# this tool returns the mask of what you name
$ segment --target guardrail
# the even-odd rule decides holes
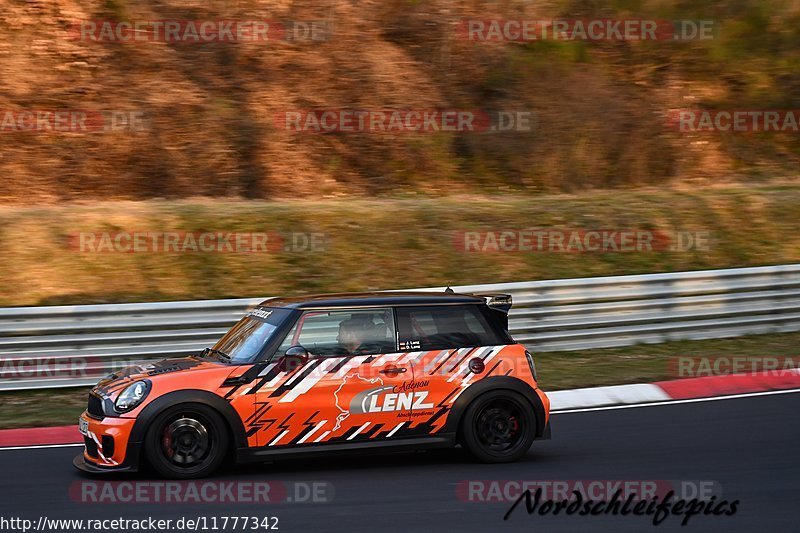
[[[461,286],[453,287],[456,292],[496,291],[512,294],[514,303],[508,325],[515,338],[535,351],[579,350],[678,340],[732,337],[747,334],[800,331],[800,264],[750,268]],[[0,308],[0,390],[12,390],[89,385],[117,368],[154,358],[194,354],[219,339],[247,310],[265,298],[69,306]],[[420,290],[442,291],[444,286]]]

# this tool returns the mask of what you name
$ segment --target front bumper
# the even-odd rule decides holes
[[[79,470],[87,473],[96,474],[100,474],[124,472],[134,472],[138,471],[138,468],[134,466],[126,466],[122,465],[109,467],[101,467],[86,461],[83,453],[76,456],[73,460],[73,466]]]
[[[138,460],[140,444],[129,441],[136,419],[125,418],[107,417],[101,419],[92,418],[85,411],[81,416],[79,422],[85,445],[81,461],[76,460],[72,463],[79,469],[86,472],[133,471],[138,470]]]

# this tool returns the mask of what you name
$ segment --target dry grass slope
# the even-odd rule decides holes
[[[6,0],[0,13],[0,109],[104,109],[145,111],[148,131],[134,134],[0,134],[0,201],[20,202],[102,198],[130,199],[191,197],[305,198],[409,192],[434,193],[505,191],[531,192],[723,181],[795,176],[800,153],[795,135],[681,135],[665,128],[666,112],[673,107],[795,108],[800,94],[800,4],[791,0],[735,2],[654,0],[453,2],[394,0],[328,1],[182,0]],[[274,114],[287,109],[338,108],[388,109],[433,108],[529,109],[537,114],[536,127],[529,133],[402,135],[341,134],[299,135],[276,128]],[[539,42],[524,44],[479,44],[458,39],[454,28],[463,18],[638,17],[713,19],[723,22],[717,40],[679,43],[581,42]],[[333,29],[325,42],[220,43],[207,45],[91,43],[68,38],[71,23],[89,19],[135,20],[188,19],[326,20]]]
[[[545,195],[536,198],[513,196],[463,196],[370,200],[270,201],[211,201],[207,200],[124,202],[31,207],[7,206],[0,208],[0,306],[220,298],[413,287],[675,271],[800,262],[800,187],[771,185],[683,191],[637,190]],[[518,230],[530,228],[683,231],[708,231],[711,237],[708,250],[607,253],[550,253],[546,252],[466,253],[453,243],[459,232]],[[239,253],[153,253],[77,252],[70,244],[70,236],[83,232],[113,232],[118,231],[250,232],[317,233],[327,236],[326,247],[315,252]]]

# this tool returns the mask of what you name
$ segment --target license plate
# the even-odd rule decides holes
[[[79,418],[79,423],[78,427],[81,434],[88,437],[88,421],[82,418]]]

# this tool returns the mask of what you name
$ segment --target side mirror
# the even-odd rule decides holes
[[[306,364],[309,359],[309,353],[304,347],[297,345],[289,348],[279,362],[279,369],[285,371],[290,372]]]
[[[303,357],[307,359],[309,355],[308,351],[303,347],[299,345],[295,345],[288,348],[284,355],[287,357]]]

